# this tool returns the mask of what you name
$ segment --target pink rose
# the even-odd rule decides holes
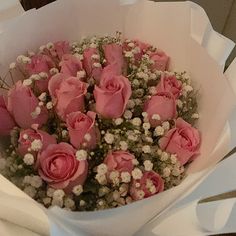
[[[28,87],[23,85],[21,81],[18,81],[8,92],[7,107],[9,111],[12,115],[17,124],[22,128],[26,129],[31,127],[31,125],[36,124],[40,125],[39,126],[39,127],[46,123],[48,118],[48,114],[47,110],[44,106],[40,107],[41,109],[40,113],[39,115],[34,117],[32,114],[35,110],[38,105],[39,101],[37,97],[34,94],[32,90]]]
[[[76,57],[70,54],[66,54],[62,56],[62,59],[60,63],[61,70],[60,72],[66,75],[75,77],[77,76],[77,72],[83,70],[81,61]]]
[[[56,144],[56,140],[55,137],[52,136],[45,132],[41,130],[25,129],[27,130],[23,130],[20,132],[20,136],[18,142],[18,146],[17,150],[19,154],[23,156],[27,153],[34,153],[33,151],[29,151],[27,150],[31,147],[31,143],[35,140],[40,140],[42,143],[42,149],[39,151],[42,151],[48,147],[48,145],[52,144]]]
[[[146,103],[144,107],[144,111],[147,112],[149,121],[152,127],[158,126],[161,122],[172,119],[174,119],[176,116],[177,111],[176,110],[176,102],[174,97],[171,93],[165,92],[160,92],[150,98]],[[153,119],[153,115],[155,115],[156,114],[160,116],[160,119]]]
[[[46,91],[47,89],[50,74],[49,72],[51,68],[55,67],[55,63],[53,61],[48,55],[39,54],[31,57],[31,63],[27,64],[25,67],[25,68],[29,75],[38,74],[41,72],[45,72],[48,76],[48,78],[42,79],[35,82],[37,87],[40,91]]]
[[[112,71],[109,71],[108,74],[103,74],[103,77],[101,77],[100,85],[99,86],[95,86],[94,92],[94,96],[96,101],[96,111],[103,116],[107,118],[116,118],[121,117],[124,111],[132,92],[131,89],[131,85],[128,79],[125,77],[121,75],[119,76],[115,75],[114,76]]]
[[[163,51],[159,50],[156,52],[154,52],[150,54],[150,59],[154,61],[154,64],[152,65],[152,69],[155,70],[165,71],[168,70],[169,58]]]
[[[39,54],[37,55],[33,55],[31,58],[31,63],[27,64],[26,67],[27,72],[31,75],[33,74],[37,74],[41,72],[46,72],[47,74],[50,70],[50,69],[54,67],[55,65],[53,61],[48,55]]]
[[[70,49],[69,42],[67,41],[59,41],[54,43],[54,48],[59,59],[61,59],[64,54],[68,54],[70,53]]]
[[[49,82],[49,92],[51,96],[53,101],[56,106],[56,110],[59,116],[64,120],[66,119],[66,115],[72,112],[79,111],[83,111],[84,109],[84,97],[87,92],[87,84],[80,81],[78,78],[74,77],[69,77],[69,79],[66,75],[58,73],[58,74],[54,75]]]
[[[11,130],[16,126],[15,122],[13,118],[10,114],[8,110],[7,109],[3,96],[0,96],[0,135],[4,135],[5,136],[10,135]]]
[[[72,146],[66,143],[61,143],[57,144],[52,144],[47,147],[43,152],[39,153],[37,160],[38,162],[38,170],[39,174],[43,180],[47,182],[50,187],[57,189],[63,189],[67,192],[70,192],[74,186],[79,185],[83,185],[86,179],[88,170],[88,165],[87,160],[80,161],[76,159],[76,154],[75,156],[76,150]]]
[[[114,171],[123,172],[127,172],[131,173],[131,170],[132,172],[134,166],[133,164],[133,160],[135,159],[134,155],[130,154],[129,152],[121,151],[115,151],[109,153],[104,160],[104,163],[107,165],[109,173],[110,172]]]
[[[142,199],[139,194],[142,190],[144,194],[144,198],[146,198],[156,194],[163,191],[164,189],[164,182],[160,175],[153,171],[147,171],[143,173],[143,175],[140,180],[133,180],[130,190],[130,194],[131,196],[134,200],[138,200]],[[137,184],[139,184],[139,187],[137,187]]]
[[[97,143],[98,138],[98,133],[96,132],[95,123],[96,113],[89,111],[88,110],[87,115],[78,111],[76,112],[70,113],[67,117],[66,121],[67,123],[67,127],[69,132],[70,142],[74,147],[78,149],[82,146],[86,148],[91,149],[95,148]],[[87,141],[85,135],[87,135]]]
[[[161,80],[157,86],[156,89],[157,93],[162,92],[170,92],[177,100],[180,95],[182,90],[182,85],[181,81],[177,80],[175,76],[162,75]]]
[[[113,64],[116,65],[117,69],[119,75],[122,74],[122,69],[124,65],[123,51],[122,46],[115,43],[111,43],[113,44],[108,44],[103,46],[106,62],[109,65]]]
[[[186,164],[189,161],[193,160],[199,152],[200,139],[200,135],[199,131],[186,122],[181,118],[178,118],[176,122],[176,128],[174,128],[168,131],[166,135],[159,140],[159,144],[161,149],[165,150],[170,153],[175,154],[177,154],[177,157],[179,161],[182,165]]]
[[[83,57],[83,67],[85,70],[89,78],[92,77],[97,81],[99,82],[102,71],[102,67],[98,67],[94,66],[97,65],[94,63],[99,63],[100,65],[100,57],[99,52],[97,48],[88,48],[84,50]],[[99,58],[94,58],[94,56],[96,56]]]

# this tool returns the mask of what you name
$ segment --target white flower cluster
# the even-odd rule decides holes
[[[111,144],[113,143],[115,139],[114,135],[110,133],[106,133],[104,137],[104,138],[106,142],[106,143]]]
[[[34,157],[31,153],[27,153],[26,155],[25,153],[23,160],[26,165],[33,165],[34,163]]]
[[[35,188],[39,188],[41,187],[43,183],[41,177],[36,175],[31,175],[33,176],[25,176],[23,180],[23,184],[30,185]]]
[[[36,152],[41,150],[43,146],[43,144],[41,140],[37,139],[36,139],[34,140],[33,140],[31,144],[30,151],[33,150],[31,151],[36,151]]]
[[[102,185],[106,185],[107,183],[107,178],[106,176],[108,169],[106,164],[103,163],[101,164],[97,167],[97,173],[95,177],[95,178],[98,182],[98,183]]]
[[[64,199],[65,193],[62,189],[58,189],[54,191],[52,195],[52,200],[51,205],[54,206],[58,206],[62,208],[64,204]]]
[[[76,152],[76,159],[80,161],[83,161],[87,159],[88,155],[88,154],[86,150],[81,150],[83,149],[79,150]]]
[[[74,186],[74,187],[72,191],[76,196],[79,196],[83,191],[83,186],[81,185],[78,185]]]
[[[27,64],[31,63],[31,59],[28,57],[24,55],[19,55],[16,60],[19,64]]]

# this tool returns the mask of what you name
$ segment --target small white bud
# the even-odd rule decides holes
[[[115,122],[116,125],[119,125],[123,123],[123,119],[121,118],[116,118],[114,122]]]
[[[111,144],[114,142],[114,135],[109,133],[106,133],[104,138],[106,142],[106,143]]]
[[[38,106],[43,106],[44,104],[41,100],[38,104]]]
[[[91,57],[92,59],[99,60],[100,58],[101,57],[97,54],[93,54]]]
[[[130,42],[129,44],[128,42],[128,46],[132,48],[136,45],[132,42]]]
[[[9,65],[9,69],[11,70],[16,68],[16,63],[14,62]]]
[[[68,131],[66,130],[62,130],[62,137],[65,138],[68,136]]]
[[[86,76],[86,72],[83,70],[77,72],[77,76],[80,80],[80,78],[84,78]]]
[[[45,101],[46,100],[46,96],[47,96],[46,92],[43,92],[43,94],[42,92],[38,98],[40,101]]]
[[[27,140],[28,139],[28,135],[26,134],[24,134],[23,137],[23,139]]]
[[[132,113],[130,110],[126,110],[124,113],[124,115],[123,115],[125,119],[131,119],[133,114]]]
[[[149,145],[144,145],[142,148],[142,152],[147,153],[151,153],[151,149]]]
[[[41,113],[41,109],[38,105],[35,109],[35,114],[38,115]]]
[[[48,78],[48,74],[45,72],[41,72],[40,71],[39,76],[44,79]]]
[[[199,119],[199,114],[195,113],[190,117],[194,119]]]
[[[152,117],[153,120],[161,120],[160,115],[156,114],[153,114]]]
[[[101,64],[97,62],[93,63],[93,66],[96,68],[100,68],[101,66]]]
[[[151,171],[153,167],[153,163],[149,160],[145,160],[144,163],[144,167],[146,171]]]
[[[140,118],[136,117],[131,120],[133,121],[131,121],[134,126],[140,126],[142,122]]]
[[[33,151],[37,151],[41,150],[43,145],[41,140],[37,139],[35,139],[31,144],[31,148]]]
[[[163,127],[161,126],[157,126],[154,131],[154,136],[162,136],[163,135],[165,131]]]
[[[145,130],[149,130],[151,127],[150,123],[145,122],[144,124],[143,122],[143,129]]]
[[[35,81],[41,80],[41,78],[38,74],[34,74],[30,76],[31,81],[32,80],[36,80]]]
[[[90,141],[92,137],[91,136],[89,133],[86,133],[84,137],[84,138],[88,143]]]
[[[39,51],[42,52],[46,49],[46,46],[45,45],[41,45],[39,48]]]
[[[34,163],[34,156],[32,154],[28,153],[26,155],[25,153],[23,160],[26,165],[33,165]]]
[[[50,43],[47,43],[46,48],[50,50],[54,48],[54,44],[52,42],[48,42]]]
[[[88,155],[87,152],[88,151],[82,150],[78,150],[76,153],[76,159],[80,161],[82,161],[86,160]]]
[[[123,141],[120,141],[120,144],[119,142],[121,150],[126,151],[128,149],[128,145],[127,142]]]
[[[108,168],[106,164],[103,163],[98,166],[97,167],[97,173],[101,175],[106,174],[108,170]]]
[[[75,187],[74,185],[72,192],[77,196],[79,196],[83,191],[83,186],[81,185],[76,185]]]
[[[53,103],[52,102],[48,102],[46,105],[47,109],[49,110],[53,108]]]
[[[23,81],[23,85],[26,86],[30,86],[32,84],[32,80],[30,79],[26,79]]]
[[[164,130],[169,130],[170,128],[170,123],[167,121],[166,121],[162,123],[162,126]]]
[[[133,58],[133,52],[131,51],[126,51],[125,53],[125,57],[131,58],[132,56]]]
[[[132,172],[132,176],[135,180],[140,179],[141,179],[143,174],[142,175],[142,171],[138,168],[135,168]]]
[[[60,72],[59,71],[57,68],[51,68],[49,72],[51,75],[54,75]]]

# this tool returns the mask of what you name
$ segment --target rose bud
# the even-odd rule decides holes
[[[11,130],[16,126],[15,122],[13,118],[7,109],[3,96],[0,96],[0,135],[4,135],[5,136],[10,135]]]
[[[156,52],[154,52],[150,54],[150,59],[155,63],[152,65],[152,69],[155,70],[164,71],[168,70],[169,58],[163,51],[159,50]]]
[[[18,142],[18,146],[17,151],[20,155],[24,156],[26,153],[30,153],[35,154],[37,153],[33,150],[30,151],[32,142],[36,140],[40,140],[42,144],[42,148],[38,151],[42,151],[48,147],[48,145],[52,144],[56,144],[56,138],[41,130],[27,129],[25,129],[27,130],[23,130],[20,132],[20,136]]]
[[[122,69],[124,66],[124,62],[122,46],[115,43],[111,43],[113,44],[107,44],[103,46],[106,62],[107,65],[112,65],[112,64],[116,65],[117,69],[116,70],[118,71],[118,75],[122,74]]]
[[[56,110],[59,116],[64,120],[66,119],[66,116],[72,112],[79,111],[83,111],[84,109],[84,101],[85,95],[87,92],[87,84],[80,81],[78,78],[74,77],[69,77],[69,78],[65,75],[60,73],[55,75],[54,75],[49,82],[49,92],[52,98],[53,102],[56,106]]]
[[[63,189],[68,193],[72,191],[73,187],[79,185],[83,185],[87,177],[88,167],[87,160],[80,160],[80,161],[76,159],[76,150],[70,145],[66,143],[60,143],[58,144],[52,144],[47,147],[43,152],[39,153],[37,158],[38,170],[40,176],[43,180],[47,182],[50,187],[57,189]]]
[[[173,154],[177,154],[177,158],[181,165],[183,165],[190,161],[194,159],[199,152],[200,138],[200,134],[198,130],[190,125],[189,123],[185,122],[182,118],[178,118],[176,122],[176,127],[170,130],[159,140],[159,144],[161,149]]]
[[[131,85],[128,79],[122,75],[118,76],[113,74],[109,72],[107,75],[105,72],[101,78],[100,85],[95,87],[94,91],[94,95],[96,103],[96,111],[104,117],[107,118],[117,118],[121,117],[125,109],[132,92],[131,89]],[[113,66],[112,64],[111,67]]]
[[[92,58],[95,56],[100,57],[99,54],[99,52],[97,48],[88,48],[84,50],[83,57],[83,68],[85,69],[86,73],[89,78],[92,77],[97,81],[99,81],[102,72],[102,68],[100,63],[100,59],[98,59]]]
[[[134,166],[133,164],[133,160],[135,159],[134,155],[130,154],[129,152],[123,151],[114,151],[109,153],[107,153],[109,154],[105,157],[104,162],[107,166],[109,172],[114,171],[123,172],[127,172],[131,173],[131,170],[132,172]]]
[[[168,120],[173,119],[176,117],[176,102],[174,97],[171,93],[167,92],[160,92],[153,96],[146,102],[144,107],[144,111],[147,112],[149,121],[152,127],[158,126],[161,122]],[[160,119],[153,119],[153,115],[157,115],[155,114],[159,115]]]
[[[15,85],[15,86],[10,89],[8,93],[7,106],[8,109],[14,118],[15,122],[22,128],[26,129],[32,127],[30,126],[37,123],[40,127],[47,122],[48,116],[48,115],[47,111],[45,107],[40,107],[40,109],[39,114],[38,114],[34,116],[33,114],[38,106],[39,101],[38,99],[34,94],[32,90],[28,87],[23,85],[21,81],[18,81]]]
[[[57,55],[60,60],[61,60],[61,59],[64,54],[68,54],[70,53],[70,49],[69,42],[67,41],[58,41],[54,43],[54,48]]]
[[[146,198],[161,192],[164,190],[164,182],[160,175],[153,171],[148,171],[144,172],[141,178],[142,179],[137,179],[132,182],[130,190],[130,194],[134,201],[135,200],[139,200],[143,198]]]
[[[60,72],[66,75],[75,77],[77,76],[77,72],[82,70],[82,64],[80,60],[76,57],[72,55],[68,54],[64,54],[62,57],[62,59],[59,65],[60,65],[61,69]]]
[[[29,75],[38,74],[42,72],[46,73],[47,74],[47,78],[42,78],[39,80],[35,81],[35,83],[38,89],[42,92],[47,90],[48,86],[48,82],[50,78],[50,69],[54,68],[55,66],[55,64],[51,58],[47,55],[39,54],[40,55],[35,55],[31,57],[31,62],[28,64],[26,64],[25,68],[27,72]]]
[[[176,98],[174,99],[178,99],[181,94],[182,88],[182,82],[176,79],[176,77],[174,75],[170,76],[166,75],[162,75],[159,83],[156,87],[156,89],[157,93],[164,92],[169,92]]]
[[[96,113],[92,112],[93,111],[88,111],[87,114],[84,114],[78,111],[79,112],[74,112],[69,114],[66,119],[67,127],[69,132],[70,142],[74,147],[78,149],[82,146],[82,148],[88,149],[92,149],[95,148],[99,138],[99,134],[97,130],[96,131],[95,123]]]

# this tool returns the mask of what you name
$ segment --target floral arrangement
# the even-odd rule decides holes
[[[197,91],[193,89],[190,79],[186,72],[170,72],[169,67],[170,58],[161,50],[138,40],[122,39],[118,32],[115,36],[88,37],[72,43],[61,41],[41,46],[36,53],[31,51],[17,57],[16,62],[11,63],[7,75],[1,79],[1,89],[6,92],[0,98],[0,133],[4,141],[5,149],[0,160],[0,172],[17,186],[37,201],[47,207],[56,205],[66,209],[80,211],[105,209],[124,205],[159,193],[179,184],[184,177],[186,167],[199,154],[200,138],[199,132],[194,126],[199,116],[197,112]]]

